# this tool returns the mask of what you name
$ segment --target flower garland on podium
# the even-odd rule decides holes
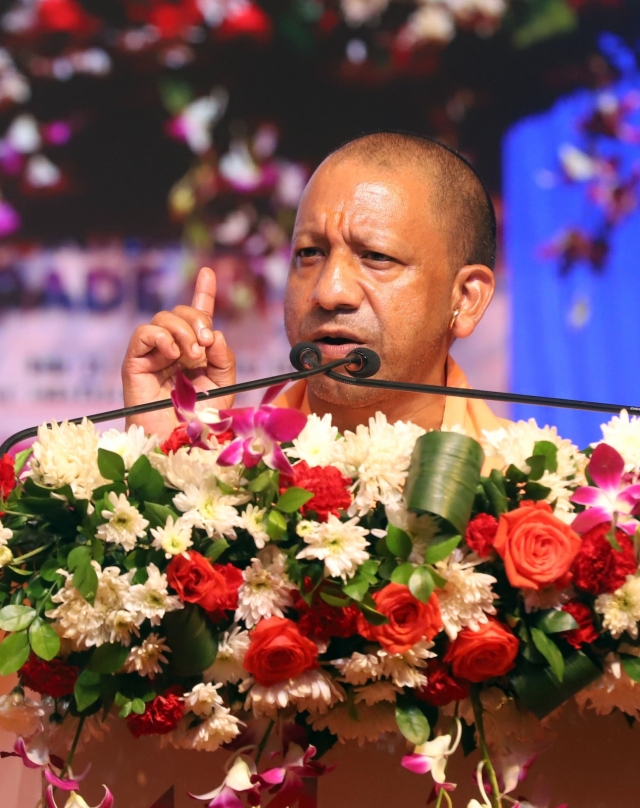
[[[33,447],[0,465],[0,630],[0,675],[18,674],[20,684],[0,701],[0,726],[17,734],[13,755],[44,772],[48,808],[61,805],[59,792],[68,792],[66,806],[86,806],[71,768],[76,746],[112,720],[124,720],[133,736],[154,735],[177,748],[230,752],[225,782],[198,798],[212,808],[309,805],[309,781],[329,771],[319,758],[338,741],[370,742],[400,732],[409,746],[401,765],[414,772],[432,774],[436,806],[453,805],[445,765],[458,746],[481,749],[477,778],[479,797],[468,808],[520,805],[516,791],[543,744],[544,719],[571,697],[604,713],[619,709],[633,720],[640,712],[640,577],[636,566],[639,509],[640,421],[623,413],[603,427],[603,439],[582,453],[553,429],[524,421],[485,435],[484,447],[458,430],[429,433],[410,423],[389,424],[383,414],[341,436],[330,420],[271,405],[278,391],[270,389],[260,407],[222,411],[197,408],[191,382],[179,375],[173,396],[180,427],[162,444],[138,427],[98,434],[91,423],[44,425]],[[261,769],[263,750],[277,738],[282,758]],[[485,452],[501,470],[482,476]],[[107,788],[100,808],[109,808],[115,799]]]

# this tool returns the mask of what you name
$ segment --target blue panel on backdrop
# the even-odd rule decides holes
[[[640,177],[640,110],[638,106],[639,74],[630,73],[606,93],[581,92],[557,103],[549,112],[521,121],[505,138],[504,175],[506,255],[512,303],[512,390],[524,393],[640,405],[640,212],[634,208]],[[600,437],[599,426],[611,415],[522,406],[514,406],[514,416],[557,425],[560,434],[583,446]]]

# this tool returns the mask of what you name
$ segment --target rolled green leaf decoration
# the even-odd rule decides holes
[[[170,659],[170,671],[173,675],[185,677],[196,676],[213,664],[217,654],[217,642],[213,627],[198,607],[193,604],[186,604],[184,609],[165,614],[162,623],[168,645],[171,649]]]
[[[565,667],[562,683],[558,680],[549,667],[545,666],[528,665],[524,670],[512,678],[512,684],[519,699],[538,719],[543,719],[559,706],[596,680],[602,673],[601,668],[582,652],[578,651],[565,658]]]
[[[457,533],[463,535],[470,517],[484,459],[484,453],[479,443],[470,437],[452,432],[432,431],[418,438],[414,448],[405,489],[405,498],[409,509],[419,513],[431,513],[447,521]]]

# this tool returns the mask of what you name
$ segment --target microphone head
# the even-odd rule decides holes
[[[304,371],[317,367],[321,364],[322,356],[321,351],[317,345],[311,342],[300,342],[293,346],[290,352],[290,361],[294,368],[299,371]]]
[[[362,347],[354,349],[348,356],[353,358],[353,362],[345,366],[345,370],[352,376],[358,378],[367,378],[373,376],[379,371],[381,363],[379,355],[371,349]]]

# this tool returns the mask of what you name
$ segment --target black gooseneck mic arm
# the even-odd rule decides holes
[[[297,370],[289,373],[214,389],[196,394],[197,402],[268,387],[302,379],[329,372],[333,369],[346,366],[347,372],[362,375],[369,375],[378,371],[380,364],[377,354],[372,351],[363,352],[358,348],[344,357],[322,365],[320,352],[313,343],[300,343],[292,348],[289,359]],[[79,424],[85,418],[95,423],[102,422],[172,407],[172,399],[166,399],[117,409],[71,419],[67,419],[68,423]],[[0,446],[0,458],[12,447],[20,442],[37,436],[38,425],[20,431],[7,438]],[[371,360],[370,353],[374,355],[375,360]]]

